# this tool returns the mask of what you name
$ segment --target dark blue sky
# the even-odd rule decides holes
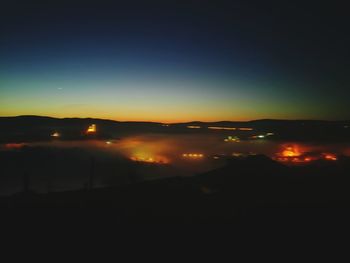
[[[335,1],[328,5],[299,3],[295,1],[272,2],[264,1],[149,1],[107,2],[22,1],[12,1],[4,6],[1,16],[0,69],[0,115],[36,114],[57,116],[100,117],[116,119],[172,121],[195,120],[224,120],[267,118],[310,119],[350,119],[348,107],[349,83],[349,47],[348,20],[345,7]]]

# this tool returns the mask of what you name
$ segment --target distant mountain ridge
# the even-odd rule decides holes
[[[59,138],[66,140],[76,140],[92,138],[93,136],[86,136],[86,130],[92,124],[96,124],[98,132],[93,137],[97,139],[114,139],[132,135],[138,135],[150,133],[172,134],[183,133],[181,134],[220,133],[227,136],[235,134],[241,138],[248,138],[255,135],[270,133],[274,135],[269,140],[308,141],[325,141],[329,142],[344,141],[350,141],[350,121],[301,120],[279,120],[267,119],[247,121],[229,121],[207,122],[195,121],[191,122],[167,124],[156,122],[118,121],[105,119],[89,118],[57,118],[42,116],[24,115],[26,116],[6,117],[0,117],[0,142],[17,142],[50,140],[53,133],[57,132],[63,135]],[[238,129],[220,129],[226,127]],[[250,128],[248,129],[239,129],[241,128]]]
[[[172,125],[206,125],[204,124],[213,125],[220,125],[227,126],[225,125],[248,124],[255,124],[264,123],[268,124],[287,123],[311,123],[315,124],[318,123],[323,124],[327,123],[340,124],[350,124],[350,120],[339,120],[335,121],[329,120],[317,120],[305,119],[307,120],[299,119],[292,120],[280,119],[256,119],[258,120],[242,121],[215,121],[211,122],[199,121],[181,122],[175,123],[166,123]],[[86,122],[84,121],[92,122],[115,123],[121,123],[148,124],[163,124],[162,122],[142,121],[120,121],[108,119],[95,118],[85,117],[87,118],[74,117],[70,117],[60,118],[47,116],[31,115],[20,115],[18,116],[0,117],[0,122],[7,121],[17,120],[38,121],[71,121]]]

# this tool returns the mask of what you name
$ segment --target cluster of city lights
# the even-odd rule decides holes
[[[332,161],[337,161],[338,157],[336,154],[332,153],[311,152],[297,144],[287,144],[289,145],[284,145],[280,152],[276,153],[272,158],[277,161],[285,163],[306,163],[319,160]],[[154,163],[160,164],[169,163],[169,159],[165,157],[152,154],[148,152],[138,152],[138,153],[130,157],[130,159],[137,162]],[[197,160],[204,158],[204,153],[195,153],[184,153],[180,156],[184,159]],[[253,130],[250,128],[240,128],[211,126],[207,129],[232,130]],[[4,145],[6,149],[19,149],[25,145],[21,143],[12,143]],[[264,139],[275,134],[270,132],[268,133],[260,134],[249,137],[251,139]],[[96,124],[90,124],[86,130],[86,134],[93,134],[97,133],[97,129]],[[233,142],[235,143],[240,142],[240,138],[236,136],[227,136],[224,140],[224,142]],[[59,138],[63,135],[57,131],[55,131],[49,135],[53,138]],[[246,154],[238,153],[233,153],[232,157],[239,157],[246,156]],[[221,159],[225,155],[213,155],[212,159]],[[193,129],[198,129],[203,127],[194,125],[186,127]],[[114,142],[109,140],[104,143],[109,146]],[[169,124],[162,124],[162,126],[169,126]]]
[[[204,155],[200,153],[186,153],[182,154],[183,159],[184,158],[195,159],[200,159],[204,157]]]
[[[230,127],[221,127],[215,126],[211,126],[209,127],[208,128],[208,129],[217,130],[235,130],[238,128]]]
[[[300,147],[294,146],[287,146],[282,152],[282,156],[285,157],[297,157],[301,156],[302,153],[301,152],[299,148]]]
[[[136,154],[130,157],[131,160],[137,162],[150,163],[161,164],[165,164],[169,163],[169,161],[166,157],[162,156],[156,156],[149,154],[139,153],[141,154]]]
[[[338,158],[335,154],[331,153],[311,154],[306,153],[300,149],[301,148],[297,145],[292,145],[294,146],[288,146],[286,147],[279,153],[277,155],[274,159],[281,162],[296,163],[305,163],[314,161],[319,160],[336,161],[339,159]]]
[[[144,162],[153,163],[155,162],[154,158],[150,157],[144,157],[136,156],[132,156],[130,159],[134,161],[140,162]]]
[[[89,126],[88,127],[85,132],[87,134],[94,134],[98,131],[97,130],[96,124],[92,124]],[[61,137],[61,133],[60,133],[56,131],[51,134],[49,135],[53,138],[59,138]],[[107,144],[109,144],[108,142]]]
[[[241,140],[236,136],[229,136],[223,140],[226,142],[238,142]]]
[[[243,128],[229,127],[213,126],[209,126],[208,129],[217,130],[236,130],[247,131],[251,131],[254,129],[252,128]]]
[[[233,130],[248,131],[252,131],[253,129],[254,128],[249,128],[245,127],[241,128],[233,127],[214,126],[211,126],[207,127],[208,129],[213,130],[228,130],[232,131]],[[188,126],[187,127],[187,128],[192,129],[199,129],[203,127],[196,125],[190,125]]]

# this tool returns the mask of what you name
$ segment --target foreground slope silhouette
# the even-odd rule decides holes
[[[113,208],[118,222],[218,222],[255,221],[296,220],[323,220],[340,217],[344,219],[350,203],[350,194],[348,190],[350,183],[350,165],[349,158],[343,157],[337,163],[317,162],[311,165],[296,167],[288,167],[274,161],[262,155],[239,159],[230,159],[225,167],[191,177],[178,177],[133,183],[114,187],[40,194],[30,192],[22,193],[0,199],[0,206],[5,207],[18,207],[22,208],[39,207],[102,207]]]

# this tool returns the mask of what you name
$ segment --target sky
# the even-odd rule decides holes
[[[316,119],[339,120],[350,119],[350,112],[348,104],[350,78],[349,53],[350,40],[346,8],[339,2],[308,4],[296,1],[168,1],[93,1],[19,1],[13,0],[3,5],[0,16],[0,116],[35,115],[58,117],[91,117],[127,121],[148,121],[171,122],[270,119]]]

